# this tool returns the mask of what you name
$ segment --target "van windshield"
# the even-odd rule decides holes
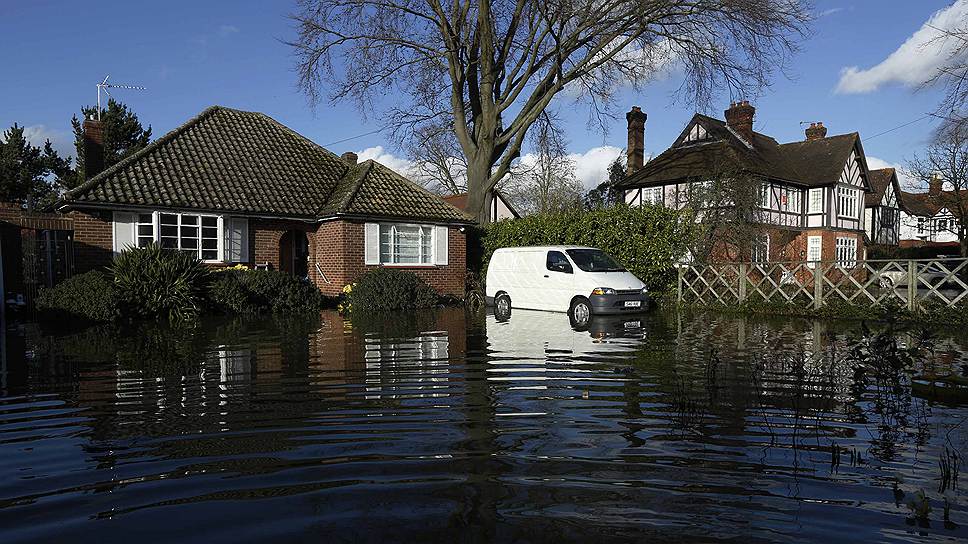
[[[583,271],[590,272],[623,272],[626,270],[621,266],[611,257],[600,250],[594,249],[573,249],[565,251],[571,258],[575,265]]]

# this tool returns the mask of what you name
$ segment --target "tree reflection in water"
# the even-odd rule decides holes
[[[28,326],[12,345],[0,399],[0,524],[22,540],[83,536],[86,540],[150,529],[157,540],[204,534],[262,540],[298,538],[317,530],[372,539],[437,540],[473,535],[484,541],[655,537],[662,540],[752,539],[768,541],[908,538],[913,530],[937,537],[965,537],[966,511],[958,479],[968,420],[963,336],[838,323],[662,313],[592,320],[587,330],[572,330],[565,315],[515,310],[509,319],[452,308],[412,314],[342,316],[327,312],[308,318],[209,319],[189,329],[151,326],[59,332]]]

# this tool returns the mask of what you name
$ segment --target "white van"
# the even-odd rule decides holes
[[[608,255],[596,248],[573,246],[547,246],[543,247],[517,247],[497,249],[491,257],[486,274],[485,294],[487,302],[494,305],[496,315],[509,315],[511,308],[568,312],[574,325],[586,325],[592,314],[612,314],[640,312],[648,308],[649,299],[645,285]]]

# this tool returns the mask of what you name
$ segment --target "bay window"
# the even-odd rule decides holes
[[[448,261],[448,227],[423,224],[393,223],[366,223],[364,227],[364,263],[370,265],[391,265],[414,266],[446,265]]]
[[[859,209],[858,206],[860,193],[857,189],[846,187],[838,187],[838,214],[840,217],[857,218]]]
[[[248,262],[248,224],[246,219],[194,213],[165,212],[115,212],[113,217],[114,251],[119,252],[130,247],[144,247],[152,243],[157,243],[164,248],[188,252],[196,256],[202,261],[215,262]]]
[[[856,265],[857,255],[857,239],[852,237],[838,237],[836,240],[836,258],[840,266],[849,268]]]

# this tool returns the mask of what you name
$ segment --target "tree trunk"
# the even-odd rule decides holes
[[[474,217],[476,217],[479,224],[483,225],[490,221],[489,215],[491,191],[490,182],[492,164],[488,160],[474,158],[469,160],[466,173],[467,177],[467,191],[468,195],[467,212]]]

